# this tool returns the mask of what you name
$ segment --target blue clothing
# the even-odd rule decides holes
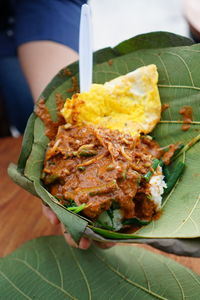
[[[32,41],[46,40],[60,43],[69,47],[77,51],[78,49],[80,14],[81,5],[88,2],[86,0],[5,0],[10,9],[10,13],[7,17],[7,25],[4,29],[0,31],[0,93],[3,97],[7,111],[8,118],[11,125],[15,126],[22,134],[24,131],[28,117],[33,109],[33,100],[27,83],[22,72],[17,56],[17,47],[25,43]]]
[[[5,107],[9,121],[10,125],[16,127],[20,133],[23,133],[28,119],[33,110],[34,105],[33,101],[27,81],[25,79],[18,60],[14,55],[13,57],[8,57],[0,58],[0,92],[3,96]]]
[[[24,43],[32,41],[45,40],[55,41],[68,46],[77,51],[78,47],[79,24],[80,18],[80,11],[81,5],[87,2],[87,0],[13,0],[4,0],[9,2],[11,9],[11,14],[8,18],[8,28],[2,32],[0,32],[0,56],[9,56],[16,55],[16,51],[17,47]]]

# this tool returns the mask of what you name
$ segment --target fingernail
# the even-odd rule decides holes
[[[79,247],[80,249],[85,250],[89,248],[90,244],[90,240],[83,238],[80,240]]]
[[[49,220],[52,225],[55,225],[56,224],[55,220],[56,221],[54,217],[55,216],[49,216]]]

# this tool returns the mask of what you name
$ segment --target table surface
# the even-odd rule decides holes
[[[11,181],[7,174],[7,168],[10,162],[17,162],[21,146],[22,138],[12,138],[0,138],[0,216],[0,256],[5,256],[13,251],[23,243],[27,241],[40,236],[55,235],[61,234],[60,227],[51,225],[47,219],[42,215],[41,208],[41,203],[39,199],[33,196],[21,188]],[[170,254],[167,254],[163,252],[146,245],[139,246],[150,250],[155,253],[159,253],[171,258],[180,263],[186,266],[199,274],[200,274],[200,258],[182,257]]]

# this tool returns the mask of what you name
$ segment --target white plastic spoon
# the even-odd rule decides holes
[[[80,92],[88,92],[92,83],[92,71],[93,65],[92,44],[92,32],[91,15],[91,11],[89,5],[85,4],[83,4],[81,10],[80,28],[79,39],[79,72],[80,88]]]

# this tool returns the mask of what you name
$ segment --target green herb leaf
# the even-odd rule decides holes
[[[142,226],[148,225],[150,222],[151,221],[142,220],[135,217],[136,218],[127,219],[123,221],[124,226],[125,225],[129,225]]]
[[[74,213],[78,213],[82,211],[86,206],[85,202],[84,204],[83,204],[79,206],[71,206],[66,208],[70,211],[73,211]]]
[[[120,209],[114,209],[114,211],[111,207],[109,210],[103,212],[98,218],[96,224],[95,222],[95,226],[102,228],[104,228],[110,230],[117,231],[121,229],[122,227],[122,222],[123,216]]]
[[[167,195],[172,189],[175,185],[178,179],[179,179],[183,172],[185,168],[185,164],[183,162],[179,161],[178,163],[174,165],[174,168],[173,173],[170,174],[166,183],[167,183],[167,187],[164,192],[164,195]]]
[[[151,166],[154,171],[157,169],[158,165],[162,163],[163,162],[158,159],[154,159],[152,162],[152,166]],[[142,177],[148,182],[149,182],[151,177],[152,177],[153,173],[153,171],[149,171]]]

